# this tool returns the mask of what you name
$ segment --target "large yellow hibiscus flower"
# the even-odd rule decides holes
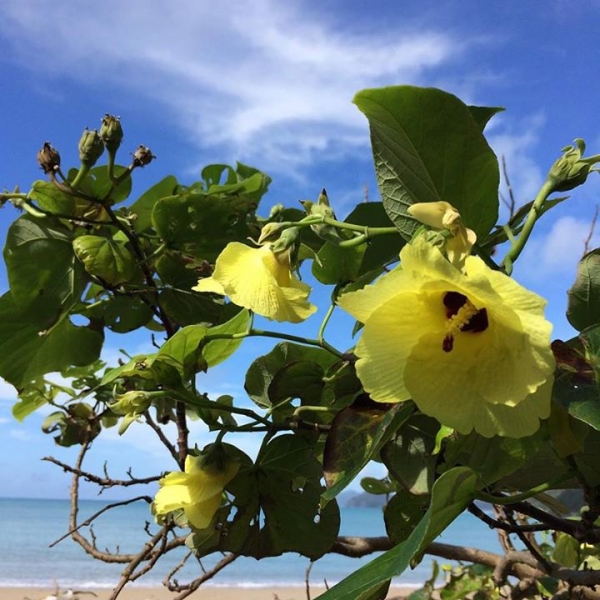
[[[339,305],[365,325],[356,349],[358,376],[373,400],[381,402],[399,402],[412,399],[422,412],[465,434],[474,429],[484,436],[500,435],[518,437],[532,434],[539,426],[539,419],[549,416],[554,359],[550,346],[551,325],[544,317],[545,300],[524,288],[503,273],[491,269],[478,257],[470,256],[465,259],[463,268],[459,269],[450,263],[439,250],[420,236],[404,247],[400,254],[401,264],[376,282],[359,291],[347,293],[340,298]]]

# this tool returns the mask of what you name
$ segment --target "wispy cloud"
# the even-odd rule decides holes
[[[238,158],[261,157],[261,166],[285,168],[307,164],[317,155],[347,153],[368,143],[364,119],[350,102],[354,93],[361,88],[401,82],[426,83],[428,72],[457,58],[468,43],[435,28],[380,28],[370,31],[349,28],[349,22],[336,22],[331,15],[319,13],[315,5],[297,0],[283,4],[274,0],[259,0],[249,4],[233,0],[216,3],[202,3],[184,0],[168,12],[159,0],[134,0],[125,4],[112,0],[102,3],[57,3],[50,0],[27,0],[0,5],[5,26],[2,30],[24,65],[53,76],[96,85],[103,82],[124,86],[167,107],[171,116],[196,142],[207,147],[223,146]]]

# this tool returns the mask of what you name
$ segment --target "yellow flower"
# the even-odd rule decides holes
[[[303,321],[316,311],[316,307],[307,301],[311,287],[295,278],[291,268],[288,250],[276,254],[268,244],[255,249],[238,242],[233,242],[228,244],[217,259],[214,273],[211,277],[202,279],[192,289],[201,292],[212,292],[228,296],[233,303],[253,311],[257,314],[279,321],[287,321],[295,323]]]
[[[159,481],[160,488],[155,497],[154,504],[154,512],[158,515],[163,515],[178,509],[183,509],[188,522],[196,528],[201,529],[208,527],[214,515],[220,506],[224,487],[234,478],[240,466],[239,462],[229,462],[223,470],[219,470],[216,465],[206,466],[203,457],[199,457],[188,455],[185,462],[185,472],[173,472],[169,473]]]
[[[457,209],[447,202],[441,201],[436,202],[416,203],[408,207],[407,212],[417,220],[437,230],[448,230],[453,235],[446,241],[445,250],[451,263],[458,267],[462,267],[465,259],[471,252],[472,247],[476,241],[477,237],[475,233],[464,225]]]
[[[381,402],[399,402],[412,399],[422,412],[465,434],[473,429],[485,436],[501,435],[519,437],[531,434],[539,427],[539,419],[549,416],[554,360],[550,345],[551,324],[543,316],[545,301],[502,273],[492,270],[478,257],[467,257],[462,271],[452,265],[439,250],[420,236],[401,250],[401,264],[374,284],[342,296],[338,304],[364,324],[363,334],[356,347],[358,377],[373,400]]]

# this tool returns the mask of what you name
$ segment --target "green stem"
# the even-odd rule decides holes
[[[74,180],[70,184],[70,188],[77,188],[78,186],[83,180],[87,175],[91,169],[91,167],[82,164]]]
[[[175,392],[174,395],[187,405],[196,408],[204,409],[212,411],[218,411],[227,412],[244,416],[254,420],[255,422],[270,426],[271,422],[267,419],[248,409],[220,404],[214,401],[209,400],[205,400],[201,397],[191,394],[185,394],[181,392]]]
[[[524,248],[530,236],[534,226],[540,215],[541,210],[544,203],[553,190],[553,182],[546,180],[539,191],[528,214],[527,219],[517,239],[512,243],[511,247],[504,258],[501,264],[507,274],[511,274],[512,270],[512,266],[519,256]]]
[[[39,209],[31,204],[31,203],[28,199],[11,197],[13,198],[8,198],[14,206],[25,211],[29,214],[36,218],[44,218],[48,215],[46,212]]]
[[[514,503],[521,502],[539,494],[555,488],[561,483],[573,477],[573,473],[569,473],[563,475],[555,480],[550,482],[546,482],[519,494],[515,494],[510,496],[497,496],[480,491],[475,496],[476,499],[498,505],[509,505]]]
[[[332,302],[329,307],[321,324],[317,336],[317,340],[322,343],[324,342],[324,335],[326,327],[332,315],[335,308],[335,303]]]

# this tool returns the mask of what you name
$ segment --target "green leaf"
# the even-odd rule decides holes
[[[78,186],[77,190],[89,197],[100,203],[112,205],[126,200],[131,192],[132,184],[131,175],[127,176],[116,185],[110,179],[107,165],[101,165],[91,169],[89,173]],[[119,165],[114,165],[114,175],[118,178],[128,170],[126,166]],[[71,182],[77,174],[77,170],[71,169],[67,175]]]
[[[283,342],[274,347],[269,353],[256,359],[250,366],[246,374],[245,383],[245,390],[255,403],[264,408],[271,408],[270,387],[278,372],[289,363],[303,361],[315,363],[326,369],[338,360],[334,355],[320,348],[309,347],[287,342]]]
[[[35,219],[28,215],[22,215],[9,227],[4,254],[7,267],[10,292],[15,302],[22,311],[29,311],[31,319],[39,323],[46,323],[55,319],[58,312],[78,301],[85,286],[85,275],[72,250],[71,233],[52,219]]]
[[[363,402],[360,397],[354,404],[340,411],[334,419],[327,437],[324,453],[324,474],[328,487],[322,497],[324,501],[329,501],[345,488],[377,453],[390,437],[415,409],[413,403],[377,404],[370,401]]]
[[[248,464],[250,459],[240,459],[241,466],[235,478],[226,488],[229,495],[233,497],[233,507],[224,507],[218,515],[217,523],[205,532],[198,532],[191,544],[201,556],[217,551],[230,552],[259,559],[269,556],[277,556],[285,552],[297,552],[312,559],[317,559],[330,549],[339,531],[339,508],[334,501],[322,510],[319,505],[319,497],[322,490],[320,482],[322,471],[313,446],[303,437],[289,434],[276,437],[263,447],[258,456],[256,465]],[[227,530],[227,535],[218,534]]]
[[[131,280],[137,271],[136,260],[126,246],[126,242],[93,235],[83,235],[73,240],[73,250],[82,263],[89,274],[97,277],[112,287]]]
[[[250,237],[256,237],[259,232],[254,214],[260,199],[268,188],[270,178],[259,171],[238,163],[236,172],[224,165],[211,165],[202,172],[208,180],[206,185],[199,183],[189,187],[180,189],[178,195],[160,199],[155,205],[152,214],[152,222],[157,232],[170,247],[184,250],[199,258],[213,261],[229,241],[243,241]],[[220,178],[223,172],[228,172],[227,184],[220,184]]]
[[[397,234],[375,236],[369,240],[358,274],[362,275],[375,269],[383,270],[381,266],[398,259],[399,253],[405,242],[402,236]],[[384,209],[383,202],[365,202],[357,205],[344,222],[371,227],[388,227],[394,226]]]
[[[503,112],[505,109],[501,107],[488,107],[480,106],[468,105],[467,109],[468,108],[475,121],[479,126],[482,132],[484,130],[487,124],[491,118],[500,112]]]
[[[568,299],[567,318],[569,322],[576,330],[581,331],[587,328],[600,323],[600,249],[595,249],[585,255],[580,261],[577,268],[576,280],[568,292]]]
[[[385,209],[390,218],[406,239],[410,239],[419,224],[407,215],[407,209],[412,203],[445,200],[458,209],[465,224],[481,238],[485,237],[497,220],[499,175],[498,162],[481,131],[481,114],[475,120],[472,110],[455,96],[437,89],[406,86],[397,86],[360,91],[353,100],[369,121],[376,173]]]
[[[408,490],[401,488],[390,500],[386,505],[384,511],[384,518],[387,534],[395,545],[404,542],[410,535],[416,526],[421,520],[427,508],[429,496],[418,496],[409,492]]]
[[[103,341],[103,335],[86,327],[76,327],[65,316],[47,330],[42,330],[31,319],[28,313],[20,311],[10,294],[6,294],[0,298],[0,375],[16,387],[21,388],[40,375],[61,370],[72,365],[80,366],[94,362],[99,356]]]
[[[340,247],[340,246],[328,241],[321,248],[317,254],[317,259],[312,262],[312,273],[317,280],[325,285],[345,283],[354,281],[358,275],[364,254],[367,247],[366,243],[358,246],[348,247]]]
[[[101,320],[106,327],[117,333],[128,333],[146,325],[153,318],[153,313],[150,307],[138,298],[129,296],[112,296],[104,301],[95,305],[89,309],[85,310],[82,314],[95,319]]]
[[[37,203],[39,207],[48,212],[55,214],[59,214],[68,215],[72,214],[75,206],[75,199],[73,195],[68,194],[61,190],[52,182],[40,180],[33,183],[32,189],[29,193],[29,197]]]
[[[177,253],[168,253],[162,255],[156,263],[156,269],[164,284],[172,287],[161,292],[159,296],[159,303],[168,316],[177,323],[184,326],[198,323],[209,324],[220,321],[224,310],[224,303],[222,299],[215,300],[211,295],[196,293],[190,289],[198,282],[198,276],[194,270],[186,267],[187,262],[183,256]]]
[[[595,429],[600,431],[600,389],[598,381],[600,374],[600,326],[596,326],[587,329],[580,334],[577,341],[585,352],[585,357],[580,354],[577,348],[566,344],[560,345],[560,353],[555,342],[553,348],[558,357],[559,372],[555,379],[552,393],[554,401],[567,410],[572,417],[586,423]]]
[[[136,215],[136,218],[133,222],[133,227],[138,234],[146,231],[152,227],[152,213],[157,202],[162,198],[172,196],[175,192],[178,185],[177,179],[171,175],[166,177],[152,187],[145,191],[129,208],[130,212]]]
[[[424,415],[414,415],[398,429],[394,438],[383,447],[381,453],[382,460],[395,480],[402,484],[408,491],[414,494],[428,494],[432,485],[437,458],[433,453],[436,435],[439,428],[439,422]]]
[[[430,506],[423,518],[406,540],[359,569],[320,596],[318,600],[345,600],[356,597],[360,594],[371,589],[378,584],[401,574],[410,566],[415,557],[419,557],[429,543],[435,539],[466,507],[473,499],[476,488],[477,477],[469,468],[457,467],[442,475],[433,486]]]
[[[250,317],[248,311],[242,310],[226,323],[211,327],[200,325],[190,325],[180,330],[161,347],[157,355],[153,368],[157,367],[156,362],[165,362],[177,369],[186,380],[200,370],[215,366],[228,358],[242,344],[243,338],[234,339],[226,338],[210,341],[201,347],[200,345],[206,336],[217,335],[232,335],[242,333],[247,330]]]
[[[28,416],[43,406],[47,404],[47,398],[36,389],[30,390],[26,388],[19,396],[18,402],[13,406],[12,411],[14,418],[21,422]]]

